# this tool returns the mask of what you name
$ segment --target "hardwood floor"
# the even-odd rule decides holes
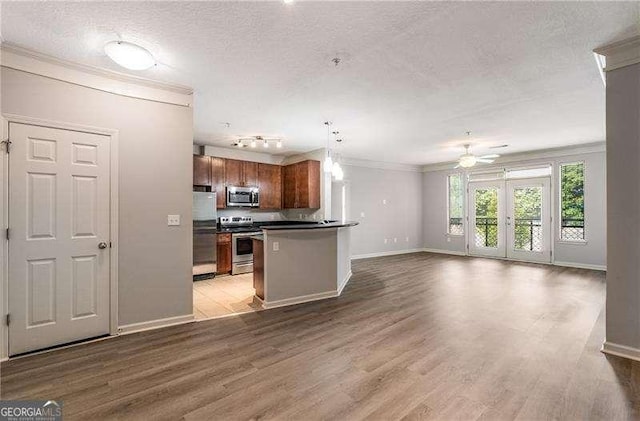
[[[253,273],[246,273],[248,274],[220,276],[212,279],[197,281],[193,283],[193,299],[194,315],[197,320],[227,315],[231,314],[255,311],[262,307],[254,299],[255,291],[253,287]]]
[[[598,352],[604,337],[604,273],[600,272],[493,260],[422,253],[354,261],[352,279],[340,298],[144,332],[2,363],[2,399],[41,398],[63,400],[65,419],[282,419],[537,419],[638,419],[640,398],[640,364]]]

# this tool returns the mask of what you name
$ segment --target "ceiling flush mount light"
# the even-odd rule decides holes
[[[106,44],[104,48],[105,52],[109,58],[122,67],[132,70],[146,70],[156,65],[156,62],[153,56],[149,51],[142,47],[132,43],[124,41],[113,41]]]
[[[250,143],[250,147],[252,148],[256,148],[257,146],[256,140],[254,139],[252,139]]]
[[[279,139],[276,143],[276,148],[282,148],[282,140]]]

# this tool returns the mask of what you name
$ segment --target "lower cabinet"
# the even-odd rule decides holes
[[[254,267],[253,274],[253,284],[255,291],[256,296],[264,300],[265,295],[264,286],[264,242],[261,240],[253,239],[253,253],[254,259],[253,263]]]
[[[225,274],[230,272],[232,268],[232,251],[231,234],[217,234],[217,273],[221,274]]]

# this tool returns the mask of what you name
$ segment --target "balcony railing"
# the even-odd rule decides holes
[[[560,237],[562,240],[573,241],[577,241],[584,240],[584,219],[582,218],[579,219],[575,218],[563,218],[561,221],[561,233]]]
[[[536,251],[542,250],[542,224],[540,218],[517,218],[515,221],[516,233],[514,246],[518,249]],[[477,247],[497,247],[497,218],[480,217],[476,217],[476,236],[475,241]],[[561,220],[561,238],[564,240],[574,241],[584,239],[584,219],[567,219]],[[459,235],[463,234],[463,218],[449,218],[449,233]]]

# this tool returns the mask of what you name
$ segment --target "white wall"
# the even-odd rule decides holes
[[[606,316],[606,336],[605,351],[620,354],[640,360],[640,219],[640,192],[639,188],[640,172],[640,64],[634,64],[607,72],[606,100],[607,104],[607,138],[608,234],[608,245],[609,253],[607,279]],[[640,57],[637,49],[633,57]],[[623,58],[631,58],[631,54]]]
[[[353,257],[379,253],[387,253],[405,250],[419,249],[423,247],[423,202],[422,174],[417,171],[397,170],[365,167],[352,165],[344,165],[345,181],[348,185],[347,206],[347,219],[357,221],[361,224],[351,229],[351,248]]]
[[[604,268],[607,264],[606,247],[606,152],[596,152],[577,154],[565,153],[560,156],[513,161],[503,165],[508,168],[544,164],[553,164],[552,189],[552,206],[555,229],[559,216],[558,207],[559,163],[585,161],[585,228],[586,242],[580,244],[559,241],[558,228],[554,234],[554,260],[558,263],[566,263],[590,267]],[[447,176],[458,170],[451,170],[429,171],[425,172],[423,177],[424,201],[423,209],[424,229],[424,248],[465,254],[466,241],[464,236],[448,236],[447,231]]]
[[[189,107],[131,98],[2,67],[1,74],[2,112],[37,118],[119,130],[119,198],[118,313],[120,326],[141,322],[192,314],[192,282],[191,277],[192,255],[192,193],[192,162],[193,110]],[[167,227],[167,214],[179,214],[183,219],[180,227]]]

